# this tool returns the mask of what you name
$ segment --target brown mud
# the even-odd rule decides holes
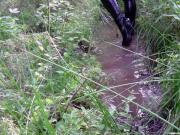
[[[97,59],[101,63],[103,72],[105,73],[105,77],[109,88],[113,89],[114,92],[109,91],[105,91],[102,95],[102,99],[110,108],[114,108],[120,112],[125,110],[125,102],[126,104],[126,110],[128,114],[132,114],[133,117],[138,117],[142,115],[143,110],[135,105],[129,102],[129,110],[127,107],[127,100],[126,102],[116,94],[121,94],[122,95],[128,98],[152,111],[157,112],[161,101],[161,96],[162,94],[158,83],[152,83],[153,76],[148,71],[148,65],[146,64],[147,58],[143,56],[145,56],[145,50],[143,47],[143,42],[138,41],[136,35],[134,38],[130,46],[128,47],[122,47],[121,45],[122,39],[121,35],[118,30],[118,29],[114,23],[109,24],[102,24],[98,26],[95,31],[95,45],[98,49]]]

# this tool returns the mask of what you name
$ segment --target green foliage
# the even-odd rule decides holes
[[[169,110],[169,115],[170,119],[169,120],[174,124],[178,126],[176,127],[180,126],[180,121],[179,123],[180,116],[179,118],[180,110],[180,103],[179,105],[180,99],[180,66],[179,68],[180,60],[180,44],[176,42],[172,43],[171,43],[169,47],[166,48],[170,51],[172,52],[170,53],[168,53],[163,57],[159,60],[167,64],[168,68],[163,68],[163,67],[159,65],[157,68],[159,70],[165,70],[165,74],[162,74],[162,80],[166,80],[168,81],[163,81],[162,85],[165,90],[167,91],[167,96],[166,94],[164,98],[163,107],[167,110]],[[169,127],[166,132],[168,133],[170,131],[175,131],[170,127]]]
[[[0,17],[0,40],[4,40],[15,36],[21,31],[20,25],[19,25],[15,22],[19,19],[13,17],[7,16],[2,16],[4,17]]]
[[[77,2],[75,7],[72,1],[53,1],[51,4],[51,8],[49,9],[48,5],[44,4],[41,4],[41,5],[37,10],[36,16],[38,19],[37,25],[40,25],[51,33],[52,36],[59,36],[59,42],[66,47],[73,48],[77,46],[77,42],[83,39],[87,40],[88,41],[91,39],[92,35],[92,28],[93,24],[95,24],[98,17],[98,13],[99,7],[96,0],[91,1],[89,2],[86,0],[85,1]],[[81,10],[83,6],[84,10]]]
[[[15,96],[11,97],[7,95],[7,98],[3,98],[5,103],[3,106],[5,111],[3,117],[8,117],[9,116],[13,118],[13,124],[17,126],[21,134],[28,132],[28,134],[50,134],[54,135],[56,131],[58,133],[62,132],[73,133],[74,128],[77,133],[86,132],[93,132],[88,128],[83,126],[87,123],[86,119],[80,120],[82,119],[81,115],[82,111],[78,109],[79,114],[73,113],[76,109],[71,105],[68,107],[70,95],[78,88],[80,84],[81,78],[69,72],[64,71],[56,65],[51,62],[56,63],[59,65],[63,65],[63,61],[59,56],[55,56],[56,52],[47,41],[45,36],[39,35],[32,35],[36,38],[30,39],[31,40],[26,39],[26,49],[19,43],[19,48],[24,49],[42,58],[38,59],[33,58],[26,52],[22,51],[20,53],[25,55],[18,55],[19,52],[13,51],[6,55],[6,63],[4,60],[1,65],[2,82],[1,88],[6,89],[11,88],[10,93]],[[67,52],[64,58],[68,64],[68,68],[76,72],[82,73],[83,67],[80,65],[86,65],[89,69],[88,64],[96,63],[97,64],[93,66],[98,69],[98,65],[94,59],[87,61],[79,59],[79,60],[74,58]],[[80,104],[81,108],[81,102],[87,103],[87,106],[91,106],[92,103],[89,98],[86,94],[85,90],[88,88],[93,89],[93,87],[88,83],[84,83],[82,90],[75,95],[77,96],[72,99],[74,100],[79,97],[74,104]],[[93,125],[87,125],[94,129],[99,121],[100,117],[100,112],[97,110],[93,112],[89,112],[92,115],[92,119],[89,114],[87,114],[86,114],[89,120],[89,124]],[[93,76],[97,74],[94,69],[90,69],[83,73],[85,74]],[[21,61],[21,63],[22,64],[13,63],[9,63],[9,60],[12,54],[17,61]],[[70,115],[75,119],[63,119]],[[57,117],[55,113],[60,113],[62,118]],[[7,125],[7,130],[9,129],[11,125]],[[22,61],[22,57],[26,57],[24,61]],[[98,133],[100,129],[98,127],[96,131]],[[65,122],[69,120],[70,125]],[[69,125],[71,128],[67,132],[66,129],[69,129]],[[3,53],[7,53],[11,51],[9,50]],[[88,113],[89,110],[83,110]],[[18,80],[23,77],[25,79]],[[7,49],[3,48],[4,52]],[[55,108],[55,111],[50,109]],[[84,96],[87,98],[80,98]],[[11,46],[5,46],[8,48]],[[14,65],[17,68],[13,68]],[[66,106],[68,110],[66,112]],[[3,126],[6,123],[2,123]],[[76,127],[72,126],[76,124]],[[11,85],[15,83],[16,85]],[[81,123],[76,123],[79,121]],[[59,124],[63,123],[64,125]],[[17,85],[18,87],[14,87]]]
[[[18,14],[19,21],[18,19],[18,24],[23,24],[25,28],[26,31],[36,31],[37,27],[36,21],[37,22],[38,21],[37,17],[34,16],[34,12],[30,12],[32,11],[29,9],[24,9],[24,11],[22,12],[20,12],[19,16]]]
[[[87,41],[91,47],[92,45],[93,26],[96,25],[99,17],[99,0],[62,0],[64,1],[54,0],[53,1],[37,0],[27,1],[21,0],[21,13],[15,16],[18,18],[7,16],[0,17],[0,40],[4,40],[0,44],[0,89],[3,94],[3,98],[0,102],[0,134],[46,134],[50,135],[59,134],[76,135],[93,134],[91,135],[129,133],[130,129],[129,125],[121,125],[117,124],[116,119],[118,114],[115,109],[109,110],[102,102],[99,97],[96,85],[86,80],[89,79],[98,80],[101,72],[100,66],[95,57],[87,53],[77,52],[79,41]],[[171,110],[169,116],[171,123],[179,127],[179,116],[180,110],[179,101],[180,97],[179,90],[179,82],[180,78],[179,67],[180,52],[179,43],[179,2],[174,0],[170,1],[154,1],[141,0],[138,4],[139,13],[140,15],[138,19],[139,30],[147,42],[147,50],[149,54],[154,53],[153,48],[158,52],[158,60],[168,66],[165,67],[158,63],[156,72],[164,70],[165,72],[161,74],[163,82],[162,84],[167,91],[166,92],[173,98],[164,97],[164,102],[162,106]],[[120,115],[130,119],[129,114],[129,107],[125,101],[125,107],[124,112],[120,112]],[[32,32],[27,34],[21,33],[21,26],[26,26],[26,32]],[[174,130],[169,127],[166,132]],[[44,32],[35,34],[34,32]],[[130,99],[133,97],[127,97]]]
[[[97,110],[87,110],[83,108],[81,109],[83,110],[79,110],[75,109],[70,113],[68,114],[64,114],[62,118],[62,121],[58,122],[57,125],[58,134],[66,134],[71,135],[69,134],[80,135],[89,134],[98,135],[102,134],[105,127],[104,126],[102,123],[102,117],[97,117],[97,114],[100,113],[95,111]]]
[[[78,134],[93,134],[97,135],[102,134],[111,133],[111,127],[116,127],[116,122],[113,120],[107,123],[107,119],[112,116],[104,106],[97,106],[97,100],[91,93],[98,93],[94,84],[87,81],[82,75],[88,78],[97,80],[101,71],[100,67],[96,60],[96,58],[88,53],[80,53],[76,51],[79,41],[84,40],[90,43],[92,36],[93,26],[96,22],[98,17],[98,6],[96,0],[90,1],[82,1],[74,5],[72,1],[65,1],[55,1],[51,2],[51,8],[49,8],[48,4],[43,3],[37,10],[32,12],[24,9],[17,17],[19,18],[18,23],[27,26],[27,32],[35,29],[31,26],[43,26],[44,30],[48,30],[50,32],[25,34],[22,33],[17,35],[19,27],[16,22],[12,17],[9,17],[2,26],[5,26],[5,30],[7,36],[11,35],[15,36],[15,39],[4,40],[8,38],[5,35],[1,36],[4,41],[0,43],[0,58],[0,88],[4,95],[0,110],[0,127],[5,130],[0,130],[0,134],[44,134],[52,135],[57,134]],[[10,30],[8,29],[9,21],[13,23]],[[106,113],[101,113],[106,109]],[[37,29],[34,31],[42,31]],[[84,10],[81,9],[83,5]],[[69,71],[73,71],[75,74]]]
[[[38,23],[37,23],[39,20],[35,15],[37,9],[40,5],[41,4],[45,3],[47,1],[43,0],[31,0],[27,1],[23,0],[15,0],[19,2],[19,4],[17,4],[17,7],[19,7],[20,13],[15,15],[19,18],[18,23],[24,25],[26,31],[31,32],[42,32],[41,28],[38,27],[40,27]]]
[[[159,1],[153,0],[149,1],[145,0],[141,0],[138,4],[139,8],[139,16],[138,20],[139,28],[139,33],[146,39],[147,45],[147,54],[154,57],[151,57],[159,61],[156,68],[156,72],[160,72],[160,79],[162,80],[162,84],[165,94],[164,99],[162,105],[163,110],[168,110],[169,115],[168,117],[170,121],[178,127],[180,126],[179,120],[180,108],[179,100],[180,98],[179,92],[180,94],[180,74],[179,70],[180,48],[179,40],[180,34],[179,30],[180,28],[180,16],[179,18],[180,10],[180,5],[179,1],[175,0],[167,1],[169,0]],[[174,130],[169,127],[166,133]]]

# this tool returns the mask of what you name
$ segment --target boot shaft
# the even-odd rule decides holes
[[[122,0],[124,1],[125,13],[126,18],[129,18],[133,26],[135,25],[136,11],[136,4],[135,0]]]
[[[119,14],[122,14],[122,11],[121,11],[119,6],[116,0],[102,0],[100,1],[104,4],[103,5],[108,11],[115,20],[117,18]]]
[[[103,5],[108,11],[111,15],[115,21],[121,32],[123,39],[122,45],[125,46],[126,46],[130,45],[131,39],[132,41],[133,30],[133,26],[135,22],[135,12],[136,10],[135,3],[132,3],[136,1],[134,0],[123,0],[125,4],[125,13],[124,13],[121,11],[119,6],[116,0],[102,0],[100,1],[104,4]]]

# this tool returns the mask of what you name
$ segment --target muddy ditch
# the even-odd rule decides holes
[[[102,69],[105,75],[106,80],[108,87],[114,91],[105,91],[101,96],[101,98],[106,105],[111,109],[115,109],[119,112],[124,112],[132,116],[132,119],[125,118],[124,116],[119,115],[117,119],[118,119],[119,123],[127,122],[132,126],[132,130],[137,131],[143,133],[158,133],[162,132],[163,125],[162,121],[155,117],[151,118],[152,115],[146,112],[141,108],[129,102],[123,100],[118,94],[122,95],[144,107],[160,115],[159,109],[162,98],[162,94],[160,86],[158,83],[153,81],[154,77],[148,70],[148,65],[146,64],[148,60],[145,54],[145,50],[143,47],[143,42],[138,40],[139,39],[135,36],[131,45],[125,48],[121,46],[122,39],[121,35],[118,30],[118,29],[114,23],[108,24],[100,24],[95,30],[95,34],[94,38],[95,42],[95,45],[98,49],[100,53],[96,55],[99,62],[101,63]]]

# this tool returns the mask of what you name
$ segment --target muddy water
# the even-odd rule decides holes
[[[113,93],[115,92],[133,100],[141,105],[142,105],[151,110],[157,110],[159,104],[161,99],[161,93],[158,85],[155,85],[151,83],[147,83],[146,81],[151,80],[151,76],[148,72],[145,63],[145,58],[139,55],[144,55],[144,49],[140,47],[141,43],[138,43],[136,37],[134,37],[132,44],[128,47],[125,48],[121,46],[122,39],[120,34],[116,25],[112,23],[113,24],[105,24],[107,25],[102,24],[98,26],[95,32],[95,44],[99,51],[99,54],[97,54],[97,60],[101,63],[103,72],[105,73],[105,79],[106,77],[108,87],[112,88],[114,92],[109,91],[105,91],[102,96],[102,100],[110,107],[115,108],[120,111],[124,111],[125,103],[123,99]],[[135,105],[129,103],[129,109],[128,113],[135,115],[139,114],[143,110]],[[127,110],[127,104],[126,107]]]

